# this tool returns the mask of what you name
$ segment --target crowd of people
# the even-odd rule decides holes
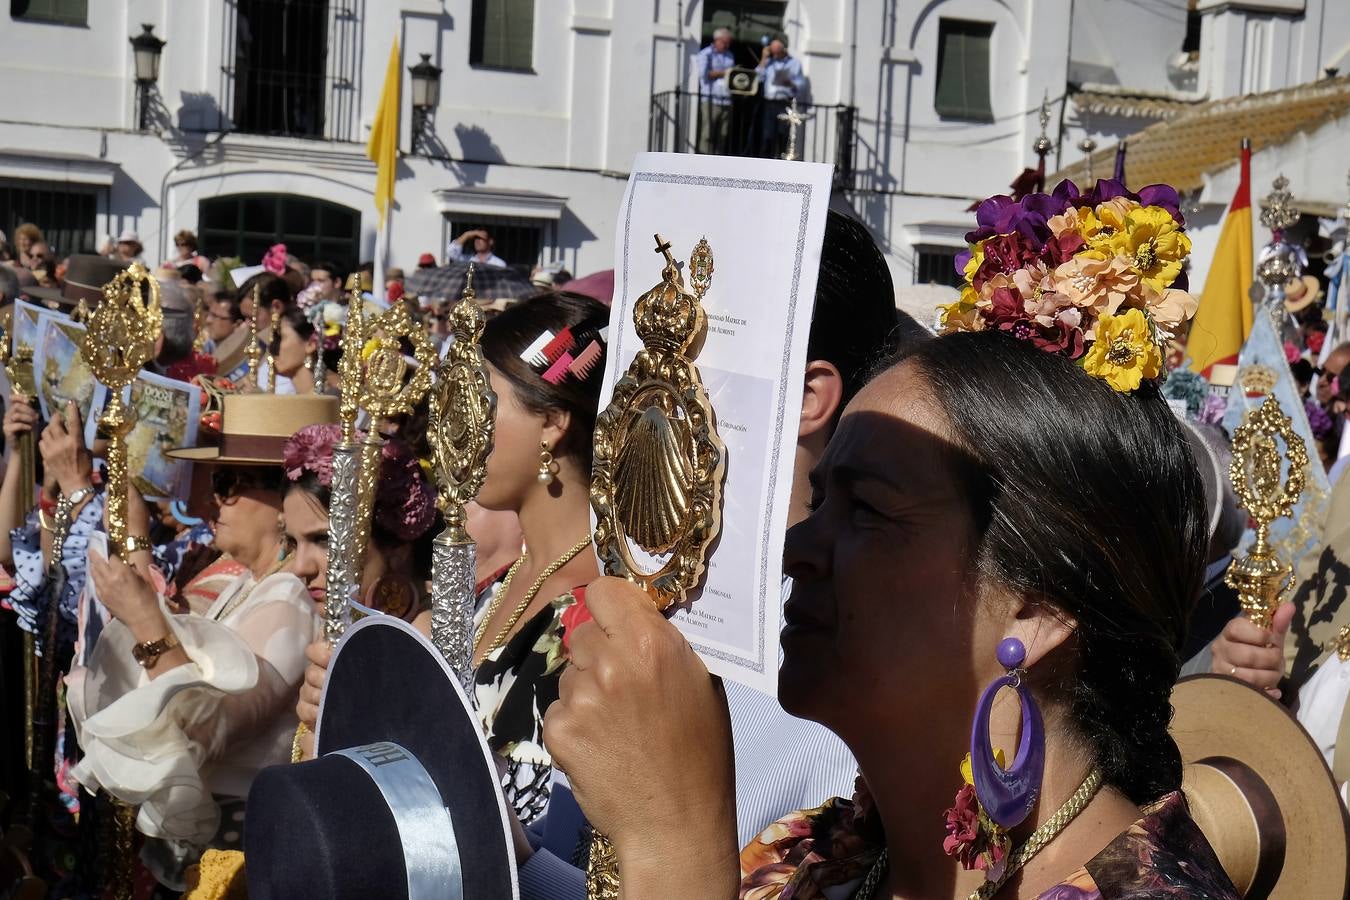
[[[1333,769],[1350,680],[1344,661],[1319,649],[1290,669],[1283,650],[1315,608],[1339,622],[1337,563],[1349,490],[1338,477],[1350,343],[1325,351],[1316,278],[1285,286],[1287,357],[1335,487],[1317,553],[1300,567],[1300,588],[1267,629],[1245,619],[1223,578],[1247,523],[1226,483],[1223,395],[1197,376],[1165,369],[1197,305],[1185,289],[1186,238],[1175,191],[1104,183],[980,205],[959,299],[924,323],[898,312],[887,261],[861,221],[828,212],[806,356],[782,577],[786,626],[777,698],[712,678],[686,640],[632,583],[603,577],[591,545],[591,476],[610,318],[606,303],[567,289],[566,271],[540,269],[533,296],[487,307],[480,347],[497,397],[494,448],[466,526],[478,546],[469,701],[498,768],[523,898],[583,898],[592,829],[612,839],[626,897],[854,898],[970,896],[1070,900],[1110,897],[1240,897],[1187,807],[1168,697],[1183,670],[1236,676],[1294,707]],[[27,874],[61,897],[103,896],[116,860],[103,850],[123,808],[135,809],[136,897],[205,896],[202,855],[246,847],[253,785],[265,768],[311,758],[335,648],[323,635],[345,326],[353,304],[403,303],[439,346],[449,338],[446,306],[407,294],[396,269],[377,300],[365,272],[271,248],[257,266],[203,257],[191,231],[175,235],[175,255],[156,270],[164,321],[149,370],[202,391],[198,442],[166,453],[193,466],[183,496],[147,498],[132,484],[125,556],[109,551],[104,438],[69,407],[44,418],[18,386],[5,399],[0,519],[4,750],[5,831],[25,822],[35,838],[22,864],[4,856],[0,896]],[[411,413],[365,423],[384,440],[357,598],[366,611],[404,621],[430,637],[433,543],[442,526],[425,399]],[[107,252],[55,260],[38,227],[24,224],[0,250],[3,297],[72,312],[145,251],[135,233],[123,233]],[[503,267],[486,230],[468,229],[449,244],[448,259]],[[792,91],[802,76],[777,37],[763,48],[767,84]],[[26,486],[18,445],[34,440],[37,483]],[[704,75],[716,82],[728,69],[716,36]]]

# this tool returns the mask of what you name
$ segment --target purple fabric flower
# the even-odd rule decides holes
[[[1184,226],[1185,222],[1180,210],[1180,197],[1175,188],[1166,184],[1153,184],[1142,188],[1139,192],[1139,202],[1145,206],[1157,206],[1166,210],[1172,215],[1179,225]]]
[[[1323,407],[1313,399],[1309,397],[1304,404],[1310,427],[1314,437],[1319,440],[1326,438],[1331,432],[1333,428],[1333,420]]]
[[[404,541],[412,541],[423,535],[435,521],[436,490],[427,481],[417,458],[405,442],[390,438],[383,445],[380,473],[372,515],[378,526]]]
[[[1067,194],[1032,193],[1023,197],[1020,202],[1007,195],[996,195],[980,203],[976,211],[977,228],[966,235],[967,243],[974,243],[1000,235],[1018,234],[1029,244],[1038,249],[1050,236],[1048,219],[1063,212],[1071,204]]]
[[[332,480],[332,459],[333,447],[341,438],[340,426],[333,424],[316,424],[303,427],[286,440],[283,450],[283,464],[287,478],[293,482],[299,480],[306,471],[313,473],[323,487],[330,487]]]

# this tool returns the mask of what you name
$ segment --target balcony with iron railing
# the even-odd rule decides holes
[[[782,106],[767,103],[757,96],[733,96],[727,104],[718,106],[706,95],[678,89],[654,94],[651,99],[648,150],[656,151],[712,154],[767,158],[784,158],[791,149],[794,159],[832,164],[835,168],[834,183],[837,188],[850,189],[854,186],[857,107],[799,102],[795,108],[801,122],[795,125],[795,138]]]

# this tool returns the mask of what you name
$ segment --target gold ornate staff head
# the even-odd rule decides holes
[[[127,467],[125,437],[134,424],[134,413],[127,410],[123,401],[123,391],[136,377],[143,366],[154,358],[155,344],[161,334],[163,320],[158,282],[141,265],[134,263],[103,286],[103,299],[89,315],[80,351],[95,377],[108,388],[109,400],[100,421],[103,431],[109,436],[107,506],[109,544],[119,555],[126,556],[127,500]]]
[[[479,492],[486,475],[486,460],[492,449],[497,398],[491,386],[480,344],[486,320],[474,297],[473,268],[470,264],[462,297],[450,312],[451,343],[439,365],[439,377],[431,395],[431,427],[428,434],[433,451],[442,508],[445,514],[449,540],[459,543],[470,540],[465,527],[464,505]]]
[[[646,589],[660,609],[684,601],[703,575],[707,550],[720,529],[722,484],[725,471],[725,448],[716,430],[716,418],[693,360],[707,326],[700,300],[710,284],[713,267],[712,251],[705,239],[699,242],[689,260],[694,293],[687,290],[668,242],[656,235],[657,251],[665,257],[661,282],[638,299],[633,311],[635,328],[644,345],[614,390],[609,406],[598,416],[594,439],[594,463],[591,501],[597,517],[595,546],[607,573],[628,578]]]
[[[365,355],[363,386],[359,402],[373,420],[411,413],[428,392],[437,360],[436,350],[422,325],[413,318],[406,304],[396,303],[362,326],[365,340],[357,355],[358,360]],[[411,344],[416,365],[409,377],[409,366],[402,352],[402,340],[406,340]]]
[[[363,301],[360,290],[349,280],[349,292],[348,313],[341,340],[341,355],[338,368],[340,383],[340,397],[339,416],[343,444],[352,444],[355,440],[355,430],[359,414],[364,372],[362,353],[364,342],[364,318]]]
[[[1234,431],[1230,477],[1239,505],[1247,510],[1256,524],[1256,538],[1247,555],[1232,564],[1225,577],[1226,583],[1237,591],[1242,609],[1251,620],[1267,628],[1292,575],[1292,567],[1279,558],[1269,545],[1269,527],[1277,519],[1291,514],[1303,490],[1309,458],[1304,440],[1294,431],[1290,418],[1284,415],[1277,400],[1272,395]],[[1284,442],[1288,461],[1287,471],[1277,442],[1277,438]]]

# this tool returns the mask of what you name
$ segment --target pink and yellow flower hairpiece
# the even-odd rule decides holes
[[[983,201],[977,209],[977,228],[966,236],[970,249],[957,257],[957,270],[965,277],[959,300],[941,308],[939,332],[997,330],[1078,362],[1087,373],[1102,379],[1118,391],[1127,392],[1163,376],[1164,346],[1196,311],[1198,301],[1188,293],[1184,263],[1190,249],[1176,191],[1167,185],[1150,185],[1134,195],[1117,181],[1101,181],[1085,195],[1071,182],[1064,181],[1050,193],[1032,193],[1018,201],[1002,194]]]

